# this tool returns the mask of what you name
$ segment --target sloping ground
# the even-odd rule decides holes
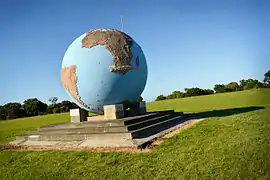
[[[156,102],[148,104],[149,110],[174,109],[178,111],[190,112],[194,112],[206,119],[172,137],[148,153],[96,153],[80,151],[75,152],[65,151],[22,151],[0,150],[0,179],[174,179],[172,178],[182,179],[270,179],[270,89],[262,89],[260,90],[255,90],[206,96]],[[37,117],[29,119],[21,119],[3,122],[0,123],[0,131],[1,143],[6,142],[10,140],[24,131],[36,128],[42,124],[65,121],[69,114],[63,114],[65,115]]]
[[[16,136],[25,134],[26,133],[31,130],[34,130],[43,125],[50,124],[59,123],[64,122],[69,120],[69,113],[65,113],[61,114],[52,114],[43,116],[39,116],[26,118],[21,118],[12,120],[4,121],[0,121],[0,144],[7,143],[10,141],[14,140]]]
[[[177,111],[190,112],[201,112],[205,111],[222,109],[242,107],[253,106],[270,105],[270,89],[252,89],[254,90],[236,92],[228,93],[224,93],[212,95],[192,97],[180,99],[175,99],[163,101],[153,102],[147,104],[148,111],[157,110],[173,109]]]

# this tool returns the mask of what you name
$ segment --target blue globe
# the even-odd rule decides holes
[[[135,102],[144,90],[147,79],[147,63],[143,52],[141,48],[131,37],[124,33],[113,29],[98,29],[96,30],[90,31],[80,36],[73,41],[66,51],[62,60],[61,81],[72,102],[76,103],[80,107],[88,111],[103,114],[103,105],[107,105],[121,103],[125,101]]]

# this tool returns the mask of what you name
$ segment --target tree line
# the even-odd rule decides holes
[[[239,83],[237,82],[231,82],[227,84],[215,84],[212,91],[212,89],[202,89],[197,87],[193,88],[186,88],[185,87],[184,92],[178,91],[174,91],[170,94],[166,96],[164,95],[160,95],[156,97],[156,101],[164,100],[169,99],[181,98],[195,96],[208,95],[216,93],[220,93],[231,92],[247,90],[255,88],[270,88],[270,70],[264,74],[264,78],[263,82],[258,81],[260,80],[253,79],[249,79],[245,80],[245,79],[239,81]]]
[[[69,112],[69,110],[75,108],[80,108],[76,104],[69,101],[64,101],[57,103],[58,99],[57,97],[52,97],[48,99],[51,104],[48,105],[36,98],[32,98],[25,100],[22,104],[17,102],[11,102],[6,104],[2,106],[0,104],[0,120],[5,120],[18,118],[49,114],[58,113]],[[218,84],[214,85],[214,90],[210,89],[203,89],[195,87],[196,88],[184,88],[184,92],[178,91],[174,91],[170,94],[166,96],[160,94],[156,99],[156,101],[168,99],[181,98],[194,96],[207,95],[218,93],[240,91],[255,88],[270,88],[270,70],[264,74],[264,78],[263,82],[258,81],[253,79],[241,80],[239,83],[235,82],[231,82],[227,84]],[[138,100],[139,102],[143,100],[143,98],[139,96]]]
[[[13,119],[17,118],[34,116],[41,115],[57,113],[69,112],[69,110],[75,108],[79,108],[76,104],[69,101],[64,101],[57,103],[58,99],[57,97],[53,97],[48,100],[51,102],[50,106],[36,98],[30,98],[24,101],[22,104],[17,102],[11,102],[6,104],[2,106],[0,104],[0,120],[4,120]]]
[[[49,97],[50,106],[36,98],[32,98],[25,100],[22,104],[17,102],[14,102],[8,103],[3,106],[0,105],[0,120],[6,120],[18,118],[35,116],[40,115],[51,114],[67,112],[71,109],[79,108],[76,104],[69,101],[64,101],[57,103],[58,99],[57,97],[51,97],[50,99]],[[144,99],[140,96],[137,100],[139,102],[143,100]]]

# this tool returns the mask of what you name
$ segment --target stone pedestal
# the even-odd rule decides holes
[[[145,114],[146,112],[146,103],[147,102],[143,101],[138,103],[139,113],[141,114]]]
[[[141,115],[146,113],[146,105],[145,101],[141,101],[143,102],[137,102],[133,105],[135,106],[129,110],[126,110],[125,112],[125,116],[129,117],[132,116],[136,116]]]
[[[123,104],[116,104],[114,105],[108,105],[104,106],[104,119],[108,120],[117,119],[124,117],[124,109]]]
[[[88,112],[86,110],[78,108],[79,109],[70,109],[70,122],[74,123],[78,122],[82,122],[87,120]]]

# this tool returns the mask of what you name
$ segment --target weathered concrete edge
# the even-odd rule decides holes
[[[26,146],[16,145],[10,144],[0,145],[0,150],[6,150],[4,149],[15,150],[68,150],[70,151],[83,150],[95,152],[129,152],[133,153],[144,152],[149,152],[149,150],[146,145],[146,144],[150,144],[167,135],[168,134],[173,132],[187,125],[191,122],[195,121],[196,122],[190,126],[192,126],[204,119],[199,118],[195,119],[196,118],[193,119],[193,118],[186,121],[175,126],[158,133],[147,138],[143,138],[140,142],[137,138],[132,140],[134,144],[133,146],[121,146],[117,147],[111,146],[112,147],[107,146],[103,147],[102,146],[98,147],[80,146],[81,147],[75,146]]]
[[[197,119],[190,119],[184,122],[165,130],[153,135],[146,138],[134,139],[133,138],[133,143],[137,145],[138,148],[143,148],[149,144],[150,144],[160,138],[161,138],[170,133],[177,130],[182,127],[188,124],[193,121],[198,120],[199,123],[199,120],[204,120],[199,118]]]

